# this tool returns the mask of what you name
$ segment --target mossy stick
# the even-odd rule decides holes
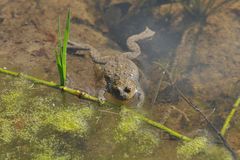
[[[234,115],[237,110],[238,106],[239,108],[240,102],[240,97],[238,97],[238,98],[235,102],[232,109],[231,110],[226,119],[220,133],[221,133],[222,136],[224,136],[226,132],[230,125],[230,123]]]
[[[76,96],[79,98],[87,100],[98,103],[102,105],[116,107],[121,107],[106,101],[102,101],[96,97],[94,96],[89,95],[88,93],[77,90],[56,84],[56,83],[43,80],[24,74],[11,71],[1,68],[0,69],[0,73],[2,73],[16,77],[21,77],[26,79],[34,83],[43,85],[57,89],[68,93]],[[150,125],[162,130],[171,135],[175,137],[184,141],[188,141],[192,140],[192,139],[181,134],[163,125],[162,124],[152,120],[130,109],[127,109],[130,111],[135,113],[139,118],[140,119]],[[120,106],[123,107],[128,108],[125,106]]]
[[[204,118],[204,119],[213,130],[226,148],[231,154],[234,160],[237,160],[237,156],[235,152],[230,146],[226,140],[222,135],[221,133],[213,124],[207,117],[199,108],[198,106],[194,104],[191,100],[186,97],[183,93],[177,86],[173,81],[171,77],[170,78],[170,74],[164,67],[163,69],[161,65],[159,65],[165,72],[170,82],[170,83],[178,93],[181,98],[190,106]]]
[[[153,126],[162,130],[175,137],[184,141],[191,141],[192,139],[177,132],[169,128],[158,122],[152,120],[148,118],[147,118],[141,114],[137,113],[132,110],[126,108],[124,109],[130,112],[133,112],[139,119],[151,125],[152,126]]]
[[[53,82],[47,81],[31,76],[21,73],[19,73],[11,71],[1,68],[0,67],[0,72],[3,73],[16,77],[21,77],[33,82],[33,83],[38,84],[44,85],[50,87],[61,90],[68,93],[76,96],[82,99],[89,100],[95,102],[100,103],[104,105],[110,106],[114,106],[110,102],[104,101],[99,100],[98,98],[90,95],[82,91],[76,90],[68,87],[62,86]]]

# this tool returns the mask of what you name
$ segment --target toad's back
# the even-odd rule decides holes
[[[133,80],[138,81],[139,77],[138,67],[130,60],[129,59],[124,57],[125,56],[118,56],[120,57],[115,56],[105,64],[103,68],[104,68],[104,76],[109,78],[114,81],[114,80],[129,79]]]

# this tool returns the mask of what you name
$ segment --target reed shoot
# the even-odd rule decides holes
[[[67,66],[66,62],[67,54],[67,43],[69,38],[70,30],[70,19],[71,15],[70,14],[70,10],[68,10],[68,13],[66,23],[66,28],[65,28],[63,40],[62,41],[60,26],[60,19],[59,17],[58,24],[58,42],[57,47],[55,51],[56,57],[56,61],[59,74],[60,80],[60,84],[61,86],[65,86],[66,80],[67,70],[66,72]]]

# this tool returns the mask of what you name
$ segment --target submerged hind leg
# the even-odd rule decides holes
[[[150,29],[147,26],[146,29],[142,32],[138,34],[130,36],[127,40],[127,45],[130,51],[131,52],[127,52],[123,53],[126,57],[130,59],[134,59],[140,55],[141,54],[141,50],[139,44],[138,46],[137,41],[143,40],[148,38],[152,38],[150,37],[154,36],[155,32]]]

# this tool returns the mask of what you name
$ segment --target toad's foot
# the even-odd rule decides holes
[[[153,37],[155,34],[156,33],[147,27],[146,28],[143,32],[142,32],[138,34],[130,36],[127,40],[127,45],[129,49],[132,52],[127,52],[123,53],[126,57],[130,59],[134,59],[140,55],[141,54],[141,50],[139,46],[136,42],[140,40],[142,40]]]
[[[142,89],[141,90],[140,88],[136,94],[138,102],[137,103],[137,107],[139,108],[143,106],[144,105],[145,95]]]
[[[106,99],[104,96],[105,92],[106,94],[106,89],[101,89],[98,93],[98,97],[100,101],[105,101]]]

